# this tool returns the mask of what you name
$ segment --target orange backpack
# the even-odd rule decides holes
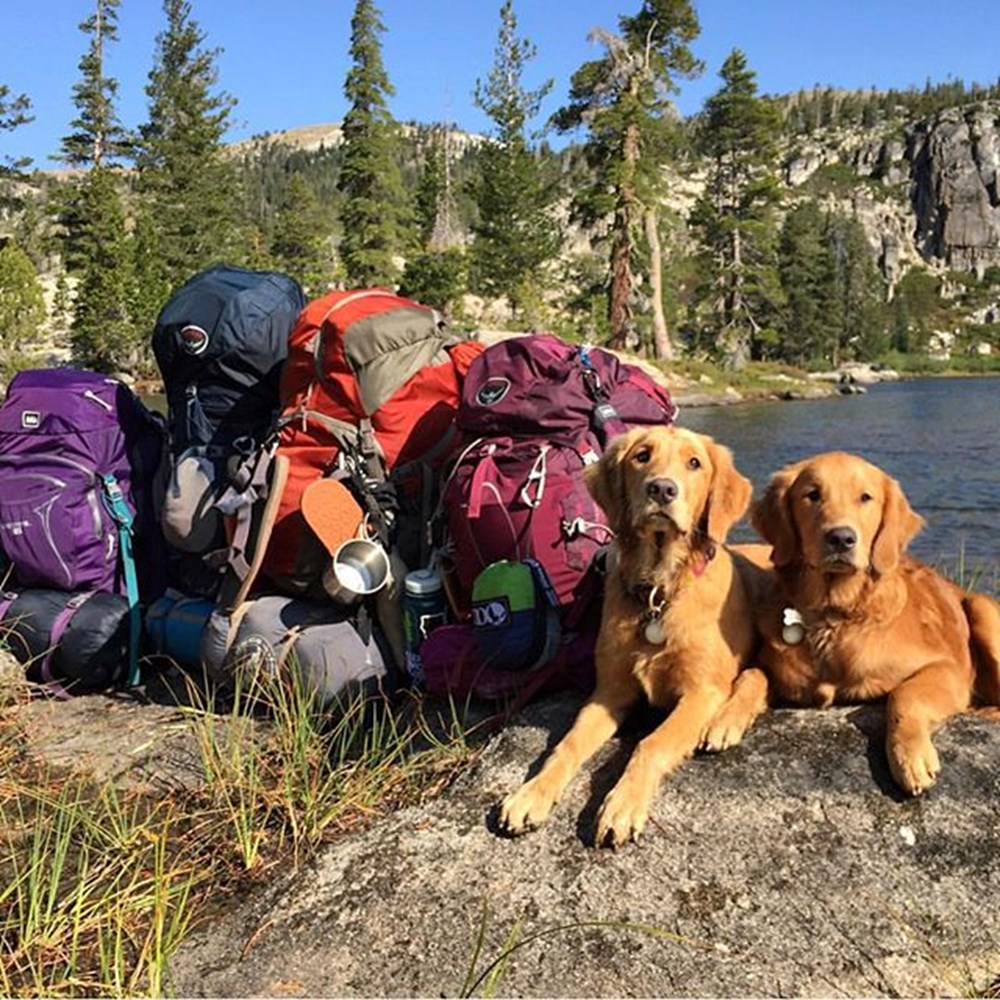
[[[284,466],[280,499],[276,498],[261,572],[274,585],[292,594],[303,594],[317,583],[328,555],[306,523],[299,506],[306,487],[327,474],[351,475],[351,482],[373,488],[390,481],[395,488],[397,546],[404,561],[412,567],[426,559],[425,535],[441,470],[459,443],[454,420],[467,367],[482,350],[482,344],[456,339],[438,311],[380,288],[335,292],[309,303],[292,330],[280,387],[281,411],[276,459]]]

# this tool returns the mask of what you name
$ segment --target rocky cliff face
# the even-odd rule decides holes
[[[788,155],[784,167],[785,180],[794,190],[817,178],[818,171],[838,165],[849,168],[859,181],[846,196],[842,190],[831,198],[862,221],[888,280],[893,284],[908,264],[921,260],[930,266],[973,272],[980,278],[988,267],[1000,264],[1000,102],[988,101],[947,109],[925,120],[902,126],[883,126],[880,132],[846,129],[798,142]]]
[[[910,131],[907,155],[911,168],[912,201],[917,223],[915,237],[923,257],[940,259],[951,268],[974,271],[980,276],[990,265],[1000,265],[1000,106],[994,103],[950,109],[915,127]]]

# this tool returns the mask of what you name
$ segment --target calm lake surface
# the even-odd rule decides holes
[[[938,378],[872,385],[864,396],[838,396],[816,401],[750,403],[727,406],[681,408],[677,423],[712,436],[733,449],[738,469],[752,480],[758,496],[772,473],[783,465],[822,451],[835,450],[854,452],[885,469],[900,482],[913,508],[928,521],[924,529],[910,545],[911,553],[950,572],[964,551],[966,568],[986,570],[988,580],[995,580],[1000,561],[1000,378]],[[756,538],[751,528],[740,524],[730,540],[739,541]]]

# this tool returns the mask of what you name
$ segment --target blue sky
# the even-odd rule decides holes
[[[682,113],[693,113],[718,86],[718,67],[734,46],[744,49],[763,93],[786,92],[818,83],[851,88],[922,86],[926,78],[992,82],[1000,76],[1000,48],[996,41],[997,0],[814,0],[695,0],[703,32],[693,47],[707,67],[701,79],[684,83],[676,101]],[[349,24],[354,0],[193,0],[193,15],[207,35],[207,44],[220,49],[220,86],[238,99],[231,140],[289,127],[338,121],[344,113],[343,82],[348,65]],[[476,78],[486,76],[492,63],[501,0],[382,0],[384,61],[397,93],[390,106],[397,119],[427,121],[450,119],[469,131],[485,131],[487,124],[470,99]],[[33,98],[36,122],[13,133],[0,133],[0,154],[32,156],[40,167],[47,166],[74,114],[70,96],[86,41],[77,26],[92,10],[92,0],[0,0],[0,82]],[[539,52],[524,81],[529,87],[550,76],[555,84],[543,111],[547,115],[565,100],[572,71],[601,51],[586,38],[594,26],[614,28],[620,13],[635,13],[641,0],[514,0],[520,31],[535,43]],[[160,0],[122,0],[119,43],[112,48],[108,71],[119,80],[119,113],[125,125],[135,126],[146,117],[145,85],[163,15]]]

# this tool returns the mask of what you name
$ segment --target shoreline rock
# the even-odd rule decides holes
[[[496,990],[510,996],[970,995],[986,989],[1000,971],[1000,797],[995,763],[1000,749],[1000,726],[968,717],[950,722],[937,736],[944,767],[938,786],[918,800],[901,800],[888,777],[881,749],[881,710],[874,708],[772,712],[733,750],[689,761],[662,787],[643,843],[614,852],[589,847],[598,804],[620,772],[637,730],[605,747],[577,779],[544,828],[519,840],[495,834],[495,803],[537,767],[540,755],[572,720],[578,701],[566,695],[534,704],[488,744],[479,762],[439,799],[395,814],[326,848],[313,863],[226,907],[224,914],[181,946],[170,967],[178,996],[453,996],[463,990],[481,933],[480,971],[512,942],[519,943],[500,972]]]

